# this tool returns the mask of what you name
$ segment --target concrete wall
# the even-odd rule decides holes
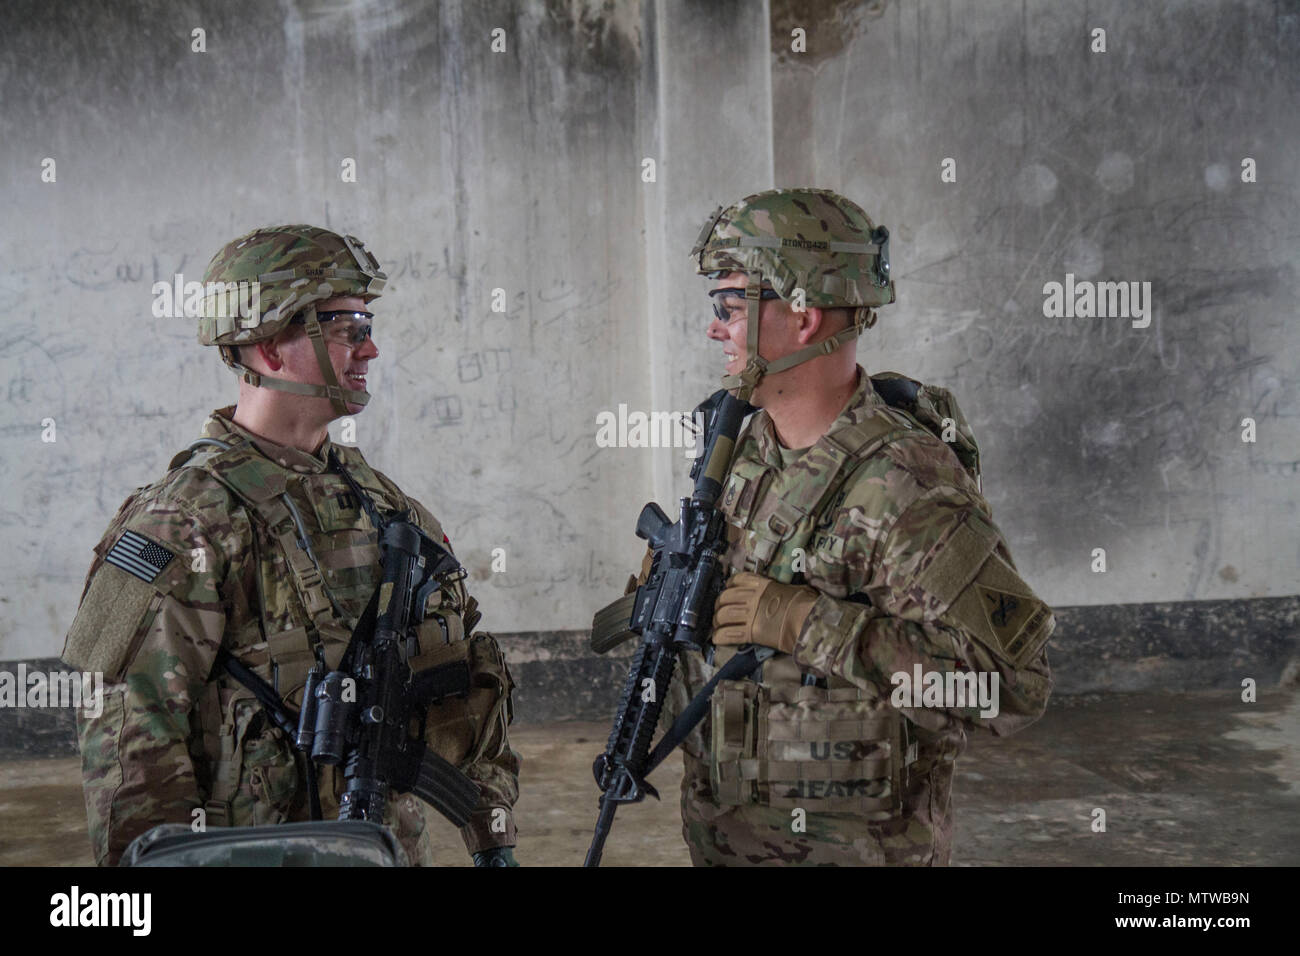
[[[184,319],[153,319],[151,283],[179,271],[195,279],[221,244],[260,223],[307,220],[354,232],[370,244],[391,277],[379,313],[372,405],[357,420],[357,442],[371,460],[441,517],[521,678],[524,716],[602,715],[614,693],[598,682],[619,667],[586,659],[582,630],[640,560],[632,523],[647,498],[669,506],[686,481],[681,449],[598,449],[594,417],[604,409],[687,410],[716,387],[721,359],[704,337],[708,307],[686,254],[710,209],[771,185],[813,184],[842,190],[890,228],[899,300],[859,345],[859,360],[953,388],[982,442],[986,491],[1025,575],[1054,606],[1091,606],[1272,597],[1249,635],[1208,626],[1192,641],[1171,631],[1153,641],[1167,653],[1214,662],[1246,648],[1274,679],[1294,645],[1300,546],[1297,542],[1297,259],[1300,15],[1294,3],[885,3],[695,2],[691,1],[157,3],[13,3],[0,46],[0,311],[3,315],[0,427],[0,659],[50,658],[61,649],[95,541],[127,492],[157,477],[213,408],[234,401],[235,380]],[[1123,318],[1045,318],[1043,284],[1076,279],[1150,281],[1155,308],[1144,330]],[[1110,614],[1077,618],[1078,642],[1060,649],[1065,687],[1105,685],[1095,654],[1144,655]],[[1242,443],[1240,421],[1255,418],[1258,442]],[[1090,52],[1092,28],[1106,29],[1106,53]],[[56,159],[57,183],[41,182],[42,158]],[[506,290],[508,312],[491,312],[491,289]],[[206,29],[207,53],[190,52],[194,27]],[[1106,549],[1108,572],[1091,572],[1092,549]],[[340,181],[342,159],[356,159],[357,182]],[[1257,163],[1257,182],[1241,182],[1242,158]],[[492,29],[505,29],[506,53],[491,52]],[[792,29],[806,31],[806,52],[791,51]],[[940,181],[943,159],[954,159],[956,182]],[[506,571],[492,571],[492,549],[505,548]],[[41,441],[45,418],[56,420],[56,442]]]
[[[1300,206],[1300,5],[1273,2],[1133,4],[1031,1],[1021,4],[934,2],[903,4],[777,4],[773,17],[775,173],[779,186],[812,181],[854,197],[893,230],[899,301],[859,346],[860,359],[871,368],[893,368],[954,389],[981,442],[987,495],[1021,565],[1045,599],[1062,606],[1296,595],[1300,572],[1296,481],[1300,474],[1300,300],[1298,211]],[[1120,318],[1045,318],[1043,286],[1069,274],[1083,281],[1150,281],[1154,309],[1146,329]],[[790,53],[791,29],[808,25],[808,53]],[[1091,572],[1093,548],[1105,548],[1108,572]],[[1245,417],[1256,420],[1257,443],[1241,441]],[[1091,52],[1095,28],[1105,29],[1106,52]],[[940,181],[945,158],[955,161],[956,182]],[[1241,181],[1244,158],[1256,163],[1256,182]]]
[[[379,302],[373,402],[357,420],[357,442],[372,462],[437,513],[472,574],[491,629],[513,631],[580,626],[594,597],[619,587],[639,553],[626,512],[650,495],[649,474],[635,455],[595,453],[595,412],[621,401],[647,406],[639,125],[640,10],[581,4],[157,4],[32,4],[5,39],[0,181],[7,210],[0,260],[8,345],[0,356],[0,380],[8,384],[0,476],[5,486],[0,658],[57,654],[76,605],[92,546],[127,492],[160,476],[170,455],[193,439],[210,409],[234,401],[237,384],[213,350],[197,346],[191,320],[151,318],[151,283],[179,271],[194,279],[224,242],[259,224],[308,221],[355,232],[379,255],[391,284]],[[191,53],[190,30],[207,30],[207,54]],[[58,182],[40,183],[40,162],[54,157]],[[505,289],[508,312],[491,312],[492,289]],[[489,51],[495,27],[506,30],[506,53]],[[55,419],[56,443],[42,444],[40,422]],[[356,160],[356,183],[340,179],[344,158]],[[505,548],[505,573],[490,571],[494,548]],[[614,508],[612,488],[628,496]]]

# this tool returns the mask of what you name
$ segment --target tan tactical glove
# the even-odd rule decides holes
[[[809,586],[784,584],[750,572],[740,572],[733,576],[717,599],[715,606],[713,642],[719,645],[732,645],[755,643],[771,647],[788,654],[793,652],[797,638],[819,594]]]
[[[641,585],[647,581],[652,567],[654,552],[652,547],[648,546],[644,556],[640,573],[638,577],[629,576],[625,591],[625,595],[632,593]]]

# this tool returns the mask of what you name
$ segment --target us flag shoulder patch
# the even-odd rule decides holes
[[[105,556],[105,561],[145,581],[151,583],[175,556],[172,552],[140,534],[130,531],[125,531],[109,550]]]

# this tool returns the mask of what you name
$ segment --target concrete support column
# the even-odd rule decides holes
[[[644,7],[642,92],[646,100],[640,116],[644,157],[655,161],[655,182],[642,182],[645,231],[646,325],[651,404],[654,410],[689,411],[718,387],[723,365],[720,347],[705,340],[709,309],[704,293],[708,283],[696,278],[688,254],[708,213],[720,203],[726,204],[773,185],[771,85],[768,0],[727,0],[705,4],[679,0],[647,0]],[[679,448],[656,450],[652,475],[655,497],[667,508],[683,491],[686,460]]]

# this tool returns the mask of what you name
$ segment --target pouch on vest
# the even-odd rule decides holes
[[[917,758],[906,720],[878,696],[855,687],[802,686],[793,658],[777,657],[765,665],[764,683],[728,680],[719,684],[712,699],[712,756],[709,777],[715,800],[722,805],[756,804],[785,809],[803,808],[809,812],[852,812],[878,822],[899,816],[909,765]]]
[[[450,610],[444,610],[441,605],[426,611],[426,617],[414,626],[421,649],[463,641],[466,631],[461,615]],[[430,596],[429,603],[433,603],[434,599],[442,596],[440,591]]]
[[[216,828],[196,833],[186,824],[168,824],[155,827],[136,838],[127,848],[119,865],[155,867],[170,866],[258,866],[281,867],[314,866],[350,866],[396,867],[408,865],[408,857],[389,828],[365,821],[318,821],[269,827]]]
[[[232,651],[237,658],[275,688],[286,704],[296,710],[301,706],[302,694],[308,673],[316,663],[307,626],[299,626],[270,636],[267,641]],[[317,631],[327,668],[334,669],[339,665],[350,639],[349,631],[337,622],[329,622]]]
[[[437,646],[410,661],[416,673],[439,671],[446,674],[457,663],[464,664],[468,673],[468,691],[461,695],[453,694],[434,701],[428,707],[425,738],[430,749],[454,765],[461,766],[477,763],[484,755],[496,728],[508,725],[513,719],[511,694],[514,684],[495,640],[489,634],[477,634],[468,640]]]
[[[278,824],[288,819],[292,813],[304,771],[299,766],[299,757],[289,741],[267,718],[260,704],[252,695],[235,692],[226,707],[219,736],[220,758],[214,763],[211,794],[204,806],[207,826],[222,826]]]
[[[204,724],[216,717],[220,728],[212,742],[205,738],[212,769],[211,797],[205,806],[212,825],[273,822],[288,818],[305,775],[305,762],[286,737],[266,719],[252,693],[230,677],[213,683],[200,705],[206,712]],[[273,634],[268,640],[232,651],[237,659],[278,691],[288,707],[299,708],[307,675],[315,661],[305,626]],[[348,643],[344,629],[329,627],[320,632],[327,666],[336,668]]]

